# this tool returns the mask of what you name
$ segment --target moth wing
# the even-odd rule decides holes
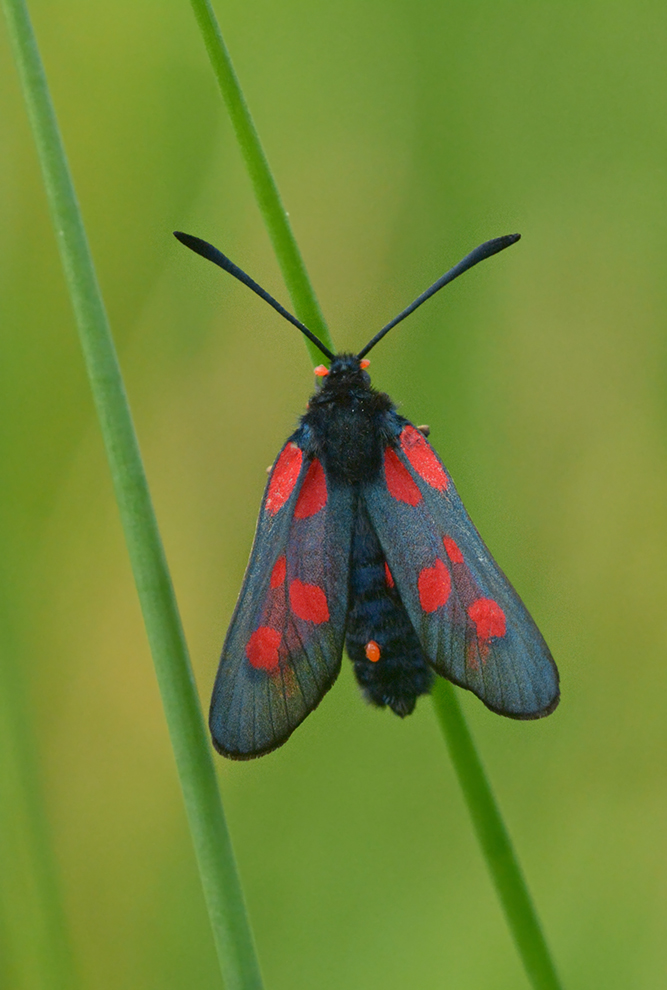
[[[330,483],[319,460],[307,458],[300,446],[298,432],[282,449],[272,469],[260,511],[255,538],[244,580],[223,648],[212,697],[209,724],[215,749],[228,757],[247,760],[279,747],[317,704],[336,679],[340,669],[348,602],[349,565],[355,489]]]
[[[375,481],[362,485],[361,493],[389,566],[390,572],[430,665],[449,680],[472,691],[493,711],[518,719],[537,718],[551,713],[559,701],[558,671],[549,650],[528,611],[480,537],[437,454],[419,431],[403,420],[396,447],[385,448],[382,472]]]

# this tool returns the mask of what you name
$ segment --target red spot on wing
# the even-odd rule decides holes
[[[279,456],[273,471],[270,481],[265,505],[266,509],[271,515],[275,515],[288,499],[294,488],[300,472],[303,458],[302,452],[296,444],[288,443]]]
[[[385,560],[384,568],[385,566],[385,574],[387,586],[393,588],[395,583],[387,562]]]
[[[401,445],[410,463],[417,473],[432,487],[444,492],[448,486],[448,479],[443,467],[435,453],[422,434],[409,424],[403,430],[401,434]]]
[[[451,580],[449,571],[442,560],[436,559],[434,566],[424,568],[420,573],[418,579],[418,589],[420,601],[423,610],[428,613],[435,611],[446,603],[451,591]]]
[[[329,620],[329,610],[326,595],[323,589],[316,585],[305,583],[296,579],[290,583],[289,592],[290,605],[293,612],[298,618],[319,624]]]
[[[386,484],[391,495],[398,500],[414,506],[418,504],[422,498],[420,490],[392,447],[387,447],[384,456],[384,464]]]
[[[380,647],[376,641],[370,640],[365,647],[365,654],[368,660],[372,662],[378,662],[381,655]]]
[[[249,638],[246,648],[246,655],[251,665],[255,668],[270,671],[276,670],[279,665],[279,657],[278,650],[281,640],[281,633],[277,630],[261,625]]]
[[[284,555],[282,555],[277,560],[272,571],[270,579],[270,586],[274,589],[280,586],[284,582],[286,574],[286,559]]]
[[[463,563],[464,559],[460,549],[454,540],[446,536],[443,538],[443,542],[447,555],[452,563]]]
[[[327,487],[325,474],[320,461],[314,458],[305,476],[295,507],[294,516],[298,519],[303,519],[314,515],[323,508],[327,500]]]
[[[475,624],[478,639],[487,640],[493,637],[503,637],[506,632],[506,617],[499,605],[493,599],[480,598],[473,602],[468,609],[468,615]]]

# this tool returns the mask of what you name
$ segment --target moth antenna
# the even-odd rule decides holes
[[[173,235],[189,249],[217,265],[248,287],[270,305],[284,318],[300,330],[329,360],[333,360],[334,356],[330,350],[309,329],[287,310],[264,289],[220,251],[209,243],[197,237],[176,230]]]
[[[450,270],[442,276],[424,292],[409,306],[378,332],[364,348],[356,356],[361,359],[395,326],[413,312],[427,300],[446,285],[477,264],[517,242],[520,238],[521,234],[511,234],[490,240],[477,247]]]

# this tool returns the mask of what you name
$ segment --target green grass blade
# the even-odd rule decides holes
[[[222,973],[227,990],[259,990],[262,983],[204,725],[177,606],[148,489],[143,466],[115,350],[35,37],[24,0],[2,0],[11,40],[37,148],[54,225],[112,475],[113,482],[160,689]]]
[[[435,710],[485,858],[519,953],[530,981],[535,990],[560,990],[561,986],[534,906],[515,854],[510,838],[467,725],[454,686],[440,677],[433,692]]]
[[[217,80],[231,119],[240,148],[244,158],[257,200],[287,287],[298,317],[330,350],[335,351],[326,323],[310,281],[276,184],[233,66],[218,23],[209,0],[190,0],[197,21]],[[307,347],[316,364],[322,363],[323,356],[316,346],[306,340]]]
[[[436,711],[483,850],[511,930],[530,979],[536,990],[559,990],[560,985],[533,906],[498,808],[494,800],[480,760],[453,688],[448,682],[440,680],[433,695]],[[190,0],[212,64],[231,117],[236,133],[274,249],[299,316],[335,352],[329,336],[322,333],[323,322],[308,275],[300,255],[275,183],[209,0]],[[304,305],[315,306],[315,310],[302,309]],[[315,313],[322,322],[314,324]]]

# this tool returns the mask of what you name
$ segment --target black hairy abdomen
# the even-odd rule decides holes
[[[361,500],[357,508],[352,545],[350,579],[350,600],[346,636],[346,650],[354,664],[355,674],[367,700],[379,707],[389,707],[402,718],[413,711],[418,696],[430,692],[433,679],[413,627],[395,588],[389,586],[385,560],[380,544]],[[368,660],[367,647],[370,642],[378,645],[381,657],[375,661]]]

